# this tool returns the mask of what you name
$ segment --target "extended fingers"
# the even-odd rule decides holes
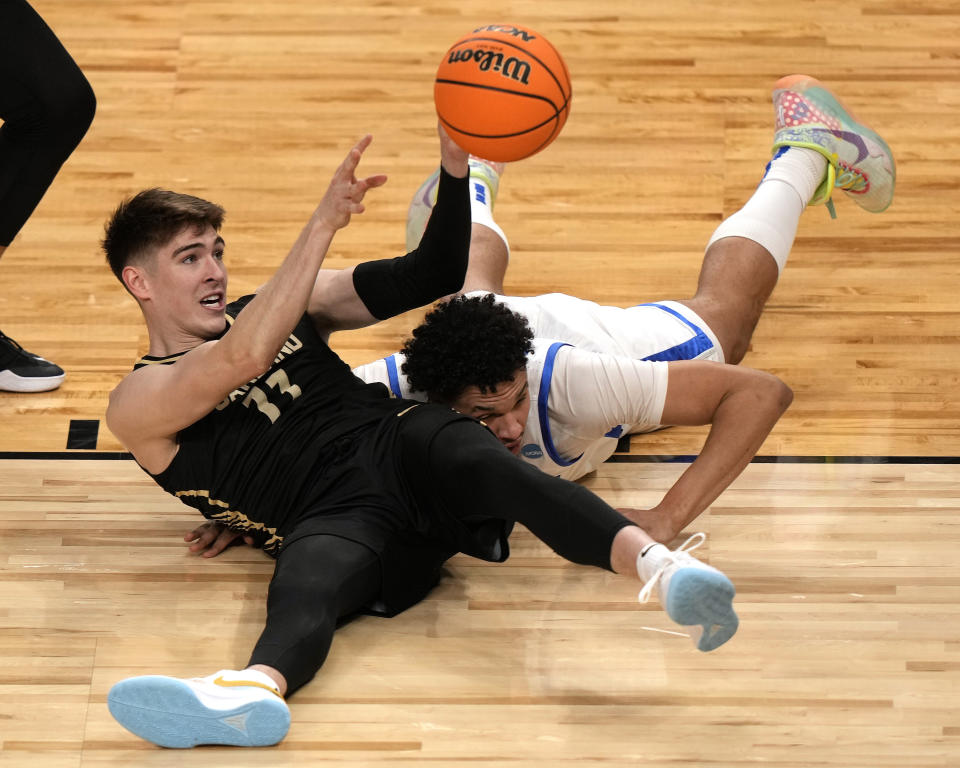
[[[386,174],[376,174],[362,179],[360,183],[364,184],[364,192],[368,189],[379,187],[386,183],[388,178]]]
[[[386,183],[388,177],[384,174],[378,174],[355,181],[351,186],[349,194],[349,198],[355,203],[359,204],[362,200],[369,189],[379,187]]]
[[[354,172],[358,166],[363,153],[372,141],[372,135],[368,134],[363,137],[351,148],[339,169],[341,173],[346,174],[352,179]]]

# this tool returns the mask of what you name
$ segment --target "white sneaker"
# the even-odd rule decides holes
[[[406,248],[408,252],[413,250],[418,246],[437,199],[439,176],[439,169],[423,182],[414,195],[409,206],[406,227]],[[498,189],[500,176],[505,168],[505,164],[470,156],[469,161],[469,177],[485,183],[491,194],[490,208],[492,212]]]
[[[159,746],[182,748],[206,744],[242,746],[268,746],[280,742],[289,730],[290,712],[277,688],[260,681],[268,678],[259,672],[222,670],[205,678],[182,679],[160,676],[141,676],[120,681],[112,687],[108,695],[108,708],[113,717],[125,728],[136,735]]]
[[[730,579],[718,570],[695,559],[688,553],[701,545],[706,538],[703,533],[696,533],[673,552],[658,544],[637,558],[637,571],[645,584],[639,595],[640,602],[647,602],[656,585],[661,604],[672,619],[680,625],[694,628],[694,641],[700,651],[711,651],[728,641],[737,631],[739,620],[731,604],[736,591]]]

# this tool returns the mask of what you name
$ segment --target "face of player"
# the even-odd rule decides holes
[[[500,383],[493,391],[483,392],[477,387],[473,386],[466,389],[451,405],[456,410],[484,422],[487,426],[514,455],[519,454],[522,444],[522,439],[530,406],[526,368],[520,368],[510,380]]]
[[[178,334],[206,339],[214,338],[224,330],[227,281],[227,271],[223,262],[225,242],[212,227],[208,225],[203,229],[191,226],[184,229],[156,252],[151,263],[146,267],[146,277],[152,309],[164,319],[166,325],[173,326]]]

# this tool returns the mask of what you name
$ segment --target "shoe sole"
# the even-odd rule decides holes
[[[204,705],[189,686],[180,680],[158,676],[147,676],[122,681],[113,686],[108,695],[108,708],[113,717],[131,733],[160,746],[174,748],[187,748],[203,744],[241,746],[268,746],[278,743],[288,732],[290,721],[289,710],[280,699],[265,699],[227,710],[215,710]]]
[[[702,633],[697,642],[698,649],[705,652],[714,650],[729,640],[737,632],[739,620],[731,604],[736,592],[731,581],[720,572],[703,570],[698,568],[683,568],[671,577],[666,608],[668,615],[679,625],[702,628]]]
[[[0,374],[0,391],[31,393],[41,392],[53,390],[59,387],[65,379],[65,373],[58,376],[32,377],[22,377],[9,370],[2,370]]]

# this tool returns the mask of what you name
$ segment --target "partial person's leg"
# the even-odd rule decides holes
[[[742,360],[767,301],[775,286],[793,243],[802,213],[825,172],[827,161],[811,149],[792,148],[783,151],[768,164],[763,180],[746,205],[722,223],[711,238],[704,257],[695,297],[681,302],[694,310],[709,326],[721,343],[725,362],[735,364]]]
[[[310,681],[326,659],[338,620],[359,611],[377,598],[381,587],[381,573],[378,555],[366,546],[337,536],[313,535],[295,541],[281,551],[268,594],[266,626],[250,658],[249,666],[269,668],[280,674],[281,693],[289,695]]]
[[[472,223],[471,242],[469,262],[461,294],[465,294],[474,291],[486,291],[502,295],[504,291],[503,283],[509,260],[509,248],[501,229],[495,230],[484,224]]]
[[[0,118],[3,122],[0,132],[0,258],[29,218],[62,165],[83,137],[92,120],[95,109],[95,98],[88,82],[51,30],[24,0],[10,0],[0,3]],[[58,387],[63,381],[64,371],[54,364],[26,351],[16,342],[0,332],[0,390],[23,392],[45,391]]]
[[[839,100],[816,80],[803,76],[792,76],[778,81],[773,94],[776,116],[773,159],[768,163],[762,182],[745,206],[718,226],[707,247],[696,295],[683,303],[691,307],[709,325],[721,342],[727,363],[741,362],[765,305],[785,265],[795,237],[801,215],[806,206],[825,203],[833,214],[831,195],[835,188],[841,189],[859,205],[872,213],[884,210],[892,200],[895,179],[894,161],[888,147],[874,131],[856,122]]]
[[[411,440],[403,449],[406,475],[417,490],[418,498],[437,498],[441,507],[465,522],[492,517],[521,523],[567,561],[603,568],[639,580],[659,588],[661,602],[673,620],[686,626],[694,626],[699,649],[712,650],[733,636],[739,623],[731,604],[736,590],[724,574],[693,559],[683,551],[671,552],[583,486],[550,476],[509,454],[490,432],[475,422],[463,420],[448,423],[434,435],[425,456],[420,445]],[[670,590],[671,580],[683,589]],[[688,572],[682,579],[675,578],[679,572]]]
[[[87,80],[58,39],[37,13],[23,0],[10,0],[0,5],[0,116],[4,121],[0,131],[0,248],[7,247],[29,217],[63,164],[82,139],[92,121],[95,109],[95,96]]]
[[[190,747],[202,744],[220,744],[238,746],[265,746],[279,742],[289,729],[290,715],[283,698],[310,680],[326,659],[339,618],[355,613],[377,598],[382,583],[378,556],[366,546],[335,536],[314,534],[292,542],[279,556],[268,594],[266,626],[245,670],[222,670],[206,677],[184,680],[160,676],[133,677],[115,684],[108,695],[108,707],[117,721],[134,734],[165,747]]]
[[[502,294],[504,277],[509,261],[509,245],[505,234],[493,218],[493,211],[499,187],[499,180],[505,169],[505,164],[470,157],[470,194],[472,227],[468,269],[460,294],[479,290]],[[438,172],[434,172],[421,186],[414,195],[409,206],[406,233],[408,250],[415,248],[422,235],[435,203]]]

